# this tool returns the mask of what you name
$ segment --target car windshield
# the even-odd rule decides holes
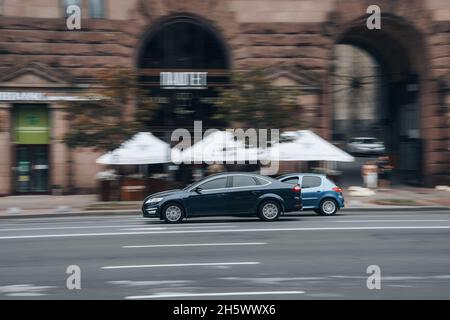
[[[197,181],[195,182],[194,182],[188,185],[184,188],[181,190],[185,191],[195,185],[201,182],[202,181]]]
[[[359,139],[354,139],[353,142],[365,144],[376,144],[381,143],[381,142],[374,138],[363,138]]]

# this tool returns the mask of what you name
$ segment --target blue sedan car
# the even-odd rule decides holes
[[[294,173],[283,175],[277,178],[279,181],[294,185],[300,184],[302,191],[301,191],[303,210],[313,210],[320,215],[334,215],[337,211],[345,206],[345,202],[342,189],[337,186],[324,175],[304,173]]]

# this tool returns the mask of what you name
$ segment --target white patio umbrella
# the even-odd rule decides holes
[[[103,155],[95,161],[100,164],[119,165],[132,165],[151,164],[166,163],[171,162],[172,156],[176,157],[179,152],[177,149],[170,149],[170,145],[156,137],[151,132],[139,132],[130,139],[126,141],[118,148]]]
[[[326,161],[349,162],[353,162],[355,158],[350,155],[309,130],[300,130],[289,134],[293,141],[291,141],[278,143],[269,149],[268,154],[269,159],[273,161]]]
[[[246,148],[242,141],[235,139],[235,137],[230,131],[215,131],[196,143],[192,146],[182,151],[178,162],[191,163],[232,163],[248,161],[257,161],[260,157],[260,153],[258,149],[254,148]]]

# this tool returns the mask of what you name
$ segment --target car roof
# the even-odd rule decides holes
[[[324,178],[327,176],[323,174],[311,173],[287,173],[278,177],[277,179],[284,177],[293,176],[302,176],[306,175],[311,176],[315,176]]]
[[[250,172],[241,172],[238,171],[234,172],[222,172],[209,175],[205,176],[204,179],[207,178],[219,177],[223,176],[238,175],[248,175],[265,178],[267,176],[262,176],[262,175]],[[270,178],[269,176],[268,178]]]

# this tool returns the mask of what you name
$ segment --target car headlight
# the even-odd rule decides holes
[[[154,203],[157,203],[161,201],[162,201],[163,198],[151,198],[145,201],[146,204]]]

